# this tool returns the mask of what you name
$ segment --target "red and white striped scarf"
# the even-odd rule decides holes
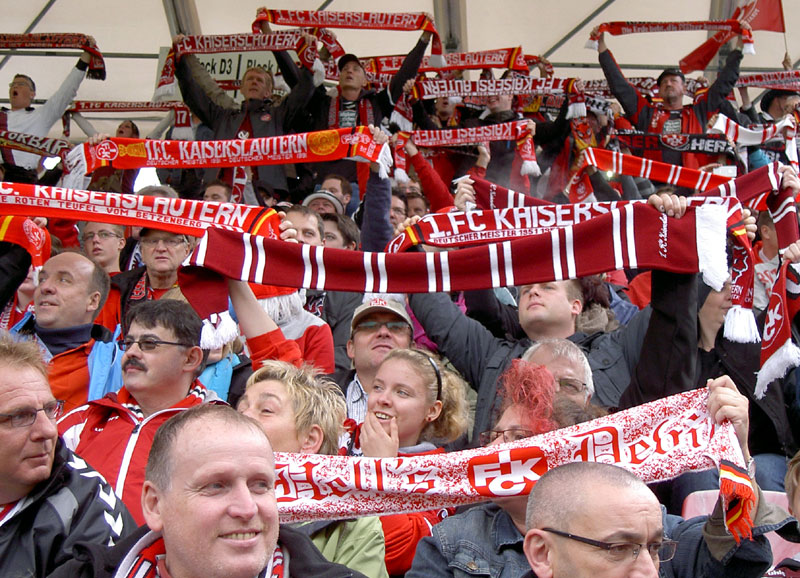
[[[430,62],[434,66],[444,66],[443,49],[438,33],[432,20],[424,13],[351,12],[296,10],[275,10],[261,9],[258,14],[253,24],[254,30],[263,20],[278,25],[336,29],[357,29],[411,31],[419,30],[429,32],[433,35],[431,47],[432,56]]]
[[[445,55],[445,66],[441,67],[431,66],[430,57],[425,57],[418,71],[420,73],[459,70],[509,69],[527,73],[528,67],[525,57],[522,52],[522,47],[513,47],[473,52],[449,53]],[[378,74],[394,75],[398,72],[406,55],[392,55],[388,56],[377,56],[359,59],[363,68]]]
[[[800,70],[791,70],[789,71],[780,71],[759,73],[740,76],[736,84],[737,87],[757,87],[800,91]]]
[[[305,68],[311,69],[317,54],[315,45],[309,46],[300,31],[265,34],[235,34],[202,36],[198,35],[186,36],[179,42],[174,44],[168,53],[161,71],[155,92],[154,98],[165,98],[176,94],[175,70],[178,62],[184,54],[212,54],[228,52],[279,51],[294,50]]]
[[[105,64],[102,54],[96,46],[91,46],[89,36],[77,33],[31,33],[29,34],[0,34],[0,48],[19,50],[41,48],[70,49],[79,49],[87,51],[92,55],[87,73],[88,78],[104,80],[106,76]]]
[[[286,243],[214,228],[208,229],[187,263],[209,269],[227,277],[261,284],[343,291],[393,293],[445,292],[500,287],[574,278],[625,268],[652,268],[683,273],[703,272],[712,286],[720,288],[728,275],[725,254],[725,209],[709,205],[691,209],[682,219],[670,219],[644,203],[624,206],[585,222],[522,239],[440,253],[389,254],[352,251]],[[221,261],[217,255],[227,255]]]
[[[742,52],[746,54],[754,54],[752,32],[748,29],[743,29],[740,22],[736,20],[727,20],[723,21],[694,21],[652,22],[620,21],[602,23],[597,30],[597,36],[593,31],[585,47],[596,50],[600,34],[607,33],[615,36],[639,33],[686,31],[721,31],[742,35],[744,46]]]
[[[668,397],[582,424],[509,443],[464,451],[398,458],[374,458],[276,453],[276,492],[281,520],[285,522],[420,511],[461,505],[498,497],[527,495],[541,476],[550,469],[573,461],[596,461],[616,464],[633,472],[646,482],[671,479],[687,471],[708,469],[720,464],[744,472],[744,460],[732,426],[728,421],[717,427],[706,411],[707,390],[700,389]],[[745,472],[744,477],[726,478],[724,497],[729,506],[742,514],[738,520],[726,517],[730,530],[737,541],[749,535],[752,522],[749,514],[755,501],[754,489]]]
[[[94,146],[87,143],[73,149],[67,158],[71,168],[82,167],[85,174],[89,174],[101,166],[110,166],[120,169],[130,169],[148,167],[169,168],[218,167],[251,166],[311,162],[323,162],[348,158],[362,162],[378,162],[381,167],[381,176],[386,178],[392,162],[390,149],[386,144],[378,146],[375,142],[368,127],[359,126],[351,128],[302,133],[272,137],[208,141],[181,141],[146,139],[109,138]]]
[[[22,133],[0,130],[0,148],[5,148],[12,149],[49,157],[61,157],[65,172],[70,172],[66,160],[67,155],[72,148],[72,144],[65,140],[39,136]]]
[[[787,115],[775,124],[761,125],[756,125],[749,127],[743,127],[723,114],[718,114],[714,124],[708,131],[723,134],[737,144],[745,146],[756,146],[777,137],[782,137],[785,142],[785,152],[793,169],[798,172],[797,129],[797,123],[792,115]]]
[[[82,101],[78,100],[72,103],[65,113],[62,120],[64,127],[64,135],[69,137],[69,127],[70,115],[77,113],[90,112],[120,113],[137,112],[166,112],[173,111],[175,115],[172,127],[191,130],[191,114],[187,106],[181,101],[160,101],[156,102],[148,101]],[[173,138],[178,138],[173,131]]]
[[[416,146],[422,148],[432,148],[458,146],[497,141],[516,141],[517,147],[517,152],[522,160],[520,174],[538,176],[542,173],[536,160],[533,138],[527,128],[527,121],[514,121],[509,122],[465,128],[458,128],[434,130],[420,130],[402,133],[395,143],[394,152],[395,163],[397,168],[405,170],[407,163],[404,147],[407,140],[411,137]]]

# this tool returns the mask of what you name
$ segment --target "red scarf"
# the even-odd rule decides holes
[[[607,33],[615,36],[639,33],[684,31],[721,31],[742,36],[744,46],[742,52],[746,54],[755,54],[751,29],[743,29],[738,20],[732,19],[723,21],[697,21],[675,22],[627,22],[619,21],[604,23],[599,26],[596,33],[592,33],[586,47],[597,50],[597,44],[600,34]]]
[[[61,157],[65,172],[69,172],[69,167],[67,166],[66,159],[68,152],[72,149],[72,144],[65,140],[14,132],[8,132],[5,130],[0,130],[0,146],[4,149],[12,149],[50,157],[56,156]]]
[[[41,268],[44,262],[50,257],[51,245],[51,240],[48,232],[23,215],[18,216],[6,216],[0,217],[0,241],[17,244],[25,249],[31,256],[32,266],[37,269]],[[7,215],[12,212],[4,209],[2,212]],[[29,206],[28,213],[32,212]],[[24,186],[34,186],[32,185],[20,185]]]
[[[800,91],[800,70],[785,71],[767,72],[748,75],[740,76],[736,84],[737,87],[754,87],[771,88],[783,90],[789,90]]]
[[[528,67],[521,47],[514,47],[474,52],[450,53],[444,55],[446,64],[442,67],[436,67],[430,64],[431,57],[425,57],[418,71],[419,73],[461,70],[508,69],[515,70],[527,73]],[[394,55],[390,56],[378,56],[360,59],[363,68],[379,74],[393,75],[398,72],[406,55]]]
[[[797,123],[792,115],[788,115],[775,124],[757,125],[750,127],[743,127],[727,117],[723,114],[718,114],[714,125],[708,131],[723,134],[735,143],[746,146],[758,146],[771,139],[782,136],[785,142],[785,152],[793,169],[798,172],[798,156],[797,145],[795,141],[797,134]]]
[[[644,96],[652,98],[658,96],[658,85],[656,79],[651,77],[626,77],[626,81],[633,86]],[[584,80],[584,94],[591,95],[611,99],[616,98],[608,85],[608,81],[604,79]],[[688,78],[684,83],[686,95],[693,98],[705,93],[708,89],[707,81],[698,79]]]
[[[88,35],[76,33],[32,33],[30,34],[0,34],[0,48],[17,50],[39,48],[74,49],[78,48],[88,52],[92,55],[87,74],[88,78],[104,80],[106,76],[104,61],[102,54],[96,46],[91,46]]]
[[[744,461],[731,423],[715,426],[705,410],[706,390],[701,389],[668,397],[585,423],[510,443],[457,452],[397,458],[357,458],[338,456],[276,453],[276,492],[282,521],[333,519],[444,508],[500,497],[527,495],[540,477],[551,468],[574,461],[601,461],[626,467],[647,482],[672,479],[685,471],[707,469],[715,464],[744,471]],[[736,540],[749,536],[752,523],[749,513],[755,501],[754,489],[746,474],[734,478],[723,474],[720,487],[730,512],[741,513],[738,517],[725,515],[729,529]]]
[[[375,143],[368,128],[364,125],[352,128],[260,138],[206,141],[179,141],[143,139],[110,138],[96,145],[84,144],[74,149],[67,158],[73,167],[83,166],[85,174],[89,174],[101,166],[112,166],[119,169],[130,169],[147,167],[170,168],[221,167],[268,165],[302,162],[324,162],[348,158],[364,162],[379,162],[381,166],[381,176],[386,178],[392,155],[387,145],[379,146]]]
[[[297,53],[303,66],[309,69],[313,66],[316,55],[316,46],[309,46],[300,32],[280,32],[267,35],[261,34],[236,34],[201,36],[196,35],[186,36],[179,42],[172,46],[163,64],[155,94],[155,98],[161,98],[176,94],[175,70],[177,63],[184,54],[211,54],[228,52],[279,51],[293,50]]]
[[[439,36],[433,22],[423,13],[350,12],[296,10],[270,10],[264,9],[259,11],[253,26],[254,30],[263,20],[278,25],[309,27],[316,28],[411,31],[420,30],[432,33],[433,37],[431,47],[432,56],[430,63],[435,66],[444,66],[443,49]]]

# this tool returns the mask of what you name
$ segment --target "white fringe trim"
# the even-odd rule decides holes
[[[238,327],[231,317],[229,312],[225,311],[218,314],[212,314],[209,319],[204,319],[200,343],[200,348],[208,350],[217,349],[232,341],[239,336]]]
[[[395,123],[399,128],[402,131],[408,132],[413,130],[413,125],[412,121],[404,116],[399,112],[395,109],[391,114],[390,119],[390,124]]]
[[[734,305],[726,314],[724,325],[724,337],[732,342],[743,343],[757,343],[761,341],[753,311],[738,305]]]
[[[800,366],[800,349],[789,339],[770,357],[765,361],[757,375],[757,379],[755,393],[756,399],[761,399],[765,395],[768,385],[776,379],[782,378],[791,368]]]
[[[520,172],[523,175],[529,175],[537,177],[541,176],[541,171],[540,167],[536,161],[525,160],[527,161],[523,161]]]
[[[728,277],[726,238],[726,209],[720,205],[703,204],[696,209],[696,240],[698,255],[699,270],[702,274],[704,282],[716,291],[720,291]]]
[[[325,68],[321,60],[317,58],[314,62],[312,66],[313,80],[313,86],[317,87],[323,84],[325,79]]]
[[[410,177],[404,169],[399,168],[395,168],[394,173],[394,180],[398,183],[406,183],[410,181]]]
[[[749,54],[753,55],[756,54],[754,47],[754,42],[744,42],[743,44],[742,53],[745,54]]]
[[[586,117],[587,113],[585,102],[577,102],[569,105],[567,114],[566,118],[568,119]]]
[[[585,44],[585,48],[590,49],[596,51],[598,50],[598,42],[599,41],[589,38]]]
[[[431,54],[428,60],[428,65],[437,68],[442,68],[446,66],[446,60],[443,55],[439,54]]]
[[[157,87],[154,92],[153,101],[156,102],[163,100],[175,100],[177,93],[177,81],[173,81],[172,83],[166,84],[162,86]]]
[[[391,148],[390,148],[388,143],[383,143],[379,156],[378,162],[379,166],[379,177],[386,180],[389,176],[389,169],[393,164],[393,160]]]

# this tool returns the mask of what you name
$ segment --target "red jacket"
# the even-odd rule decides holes
[[[68,447],[85,460],[95,469],[100,472],[114,489],[117,496],[121,498],[138,524],[144,524],[141,506],[141,497],[145,468],[155,432],[168,419],[179,412],[201,404],[210,402],[225,403],[195,380],[187,396],[172,407],[157,412],[145,418],[136,401],[124,387],[116,394],[109,394],[105,397],[78,408],[64,416],[58,423],[59,432]]]

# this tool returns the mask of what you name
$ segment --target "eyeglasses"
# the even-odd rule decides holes
[[[534,432],[526,429],[518,428],[512,428],[504,430],[490,430],[479,433],[479,441],[481,446],[486,446],[492,443],[502,435],[504,443],[511,442],[533,436]]]
[[[541,530],[563,537],[599,548],[607,551],[611,560],[615,562],[635,561],[638,557],[642,549],[646,549],[648,553],[654,561],[667,561],[673,558],[677,548],[678,542],[670,540],[664,540],[647,544],[643,544],[624,542],[612,543],[595,540],[556,530],[552,528],[545,527]]]
[[[137,340],[128,337],[120,342],[120,346],[123,351],[129,350],[134,344],[138,344],[140,351],[154,351],[158,346],[165,345],[170,345],[186,347],[191,347],[194,345],[178,342],[166,341],[148,337],[144,337]]]
[[[86,233],[81,237],[84,243],[93,241],[95,237],[96,237],[102,240],[107,240],[111,238],[121,238],[121,236],[113,232],[104,230],[100,230],[95,233],[93,232]]]
[[[402,216],[406,216],[407,212],[405,208],[401,207],[393,207],[389,210],[393,213]]]
[[[164,246],[174,248],[186,242],[186,239],[182,236],[176,236],[178,237],[160,238],[152,238],[148,237],[142,238],[140,240],[141,245],[150,248],[154,248],[161,242],[163,242]]]
[[[399,333],[409,330],[409,325],[404,321],[363,321],[356,325],[354,329],[354,333],[357,331],[373,332],[377,331],[384,326],[392,333]]]
[[[0,413],[0,418],[11,423],[12,427],[30,427],[36,420],[38,412],[42,411],[48,419],[55,420],[60,416],[63,408],[64,400],[54,400],[47,403],[40,409],[27,409],[21,410],[8,414]]]
[[[580,380],[569,378],[561,378],[556,380],[559,386],[559,390],[567,394],[572,394],[581,395],[586,393],[586,384],[579,381]]]

